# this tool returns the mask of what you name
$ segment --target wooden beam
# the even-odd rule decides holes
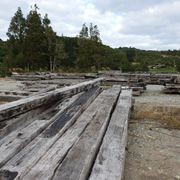
[[[100,149],[95,162],[89,179],[92,180],[104,180],[108,179],[113,180],[121,180],[123,177],[123,173],[125,158],[125,149],[127,141],[128,122],[131,110],[132,102],[132,94],[131,90],[122,90],[121,94],[116,107],[112,115],[107,131],[105,135]],[[82,178],[79,178],[85,180],[87,177],[88,173],[84,174],[82,172]]]
[[[70,180],[79,179],[84,166],[87,162],[91,164],[98,149],[107,126],[112,111],[117,99],[120,92],[120,88],[121,87],[117,86],[103,92],[85,112],[81,117],[80,115],[79,121],[81,121],[81,124],[77,125],[75,129],[79,129],[84,124],[83,121],[88,121],[87,127],[74,136],[74,134],[72,138],[70,131],[66,137],[60,139],[51,149],[51,151],[47,152],[44,156],[32,169],[25,178],[30,179],[52,179],[56,180],[57,179]],[[80,138],[78,140],[78,135]],[[82,135],[80,136],[80,132]]]
[[[53,91],[40,94],[29,97],[12,102],[2,105],[0,105],[0,121],[10,118],[17,115],[28,111],[35,108],[42,106],[42,105],[50,103],[54,101],[57,101],[66,97],[69,97],[73,95],[83,91],[89,89],[94,86],[98,84],[102,81],[102,78],[99,78],[94,80],[88,81],[71,86],[58,89],[57,89]]]
[[[1,172],[0,170],[0,179],[2,178],[2,174],[4,174],[3,172],[8,170],[8,172],[13,171],[11,172],[16,171],[18,172],[18,176],[19,178],[25,175],[33,165],[35,165],[37,162],[59,138],[76,120],[87,107],[96,97],[101,91],[99,87],[94,87],[89,90],[80,96],[74,101],[66,108],[55,115],[52,119],[48,120],[43,120],[47,123],[54,122],[50,124],[48,128],[44,130],[42,134],[37,137],[21,151],[16,155],[4,166],[3,167]],[[12,142],[11,144],[13,144],[14,153],[18,153],[17,152],[15,148],[18,146]],[[3,163],[5,158],[6,157],[2,156],[3,161]],[[4,154],[8,152],[3,151],[1,154],[5,153]],[[10,158],[10,154],[6,159]],[[1,148],[0,147],[0,152],[1,152]]]

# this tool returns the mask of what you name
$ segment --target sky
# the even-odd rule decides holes
[[[11,18],[20,6],[25,17],[26,17],[32,5],[36,3],[40,9],[39,10],[43,17],[45,13],[47,13],[51,22],[54,31],[61,36],[61,35],[73,37],[78,35],[84,22],[88,27],[91,22],[97,25],[100,31],[100,36],[103,43],[114,48],[119,47],[134,47],[149,50],[157,50],[180,49],[180,0],[0,0],[0,39],[6,40],[7,38],[6,33],[8,29]]]

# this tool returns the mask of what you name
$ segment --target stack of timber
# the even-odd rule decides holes
[[[132,102],[132,90],[122,90],[120,85],[116,85],[104,91],[99,86],[102,79],[100,78],[67,87],[53,90],[46,93],[42,93],[0,106],[0,179],[5,180],[25,179],[29,180],[40,179],[44,180],[48,179],[57,180],[61,179],[66,180],[73,179],[122,179],[125,156],[125,150],[127,138],[128,122],[131,110]]]
[[[127,86],[132,89],[133,93],[134,96],[138,96],[146,90],[146,83],[142,78],[131,76],[121,76],[117,75],[115,76],[111,75],[111,77],[107,76],[102,78],[104,78],[103,84],[106,85],[114,85],[114,84],[123,86],[127,87]]]
[[[169,83],[165,83],[165,85],[164,92],[170,94],[180,94],[180,76],[178,76],[172,79],[174,80],[170,83],[168,82]]]
[[[86,81],[88,79],[94,79],[98,77],[100,77],[104,78],[103,85],[111,86],[117,84],[115,85],[127,86],[131,88],[134,96],[138,96],[146,90],[146,85],[149,84],[165,85],[165,92],[179,93],[179,85],[176,84],[178,83],[174,83],[174,79],[177,79],[179,75],[175,74],[161,74],[139,73],[123,73],[119,71],[108,71],[106,72],[102,71],[104,72],[92,73],[87,74],[85,73],[50,73],[40,72],[32,73],[18,74],[14,74],[12,77],[17,80],[22,82],[25,86],[22,90],[28,92],[32,94],[37,93],[46,87],[46,88],[50,88],[54,86],[56,86],[56,88],[64,87],[65,86],[69,86]]]
[[[86,81],[87,79],[87,77],[85,77],[85,74],[67,74],[49,73],[29,73],[31,74],[26,73],[24,74],[18,74],[12,75],[12,78],[16,80],[21,82],[21,84],[25,85],[23,86],[23,90],[27,91],[30,93],[38,93],[41,89],[48,88],[52,88],[50,87],[55,86],[58,88],[72,85]],[[90,78],[90,76],[88,79],[92,79],[96,78],[94,75],[94,78]]]
[[[30,95],[30,93],[26,91],[12,91],[4,90],[0,90],[0,101],[10,102],[13,101],[26,97]]]

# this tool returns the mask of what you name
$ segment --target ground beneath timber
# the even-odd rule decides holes
[[[160,120],[146,119],[135,119],[132,117],[129,123],[128,143],[127,147],[126,156],[125,170],[124,175],[124,180],[180,180],[180,130],[173,128],[169,128],[164,126],[164,122]],[[165,105],[168,104],[179,105],[180,101],[180,95],[163,95],[162,90],[162,86],[152,86],[148,86],[146,93],[139,97],[135,98],[135,106],[146,103],[153,103],[155,104],[160,103]]]

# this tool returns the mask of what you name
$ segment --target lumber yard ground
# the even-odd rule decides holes
[[[134,111],[130,120],[129,125],[127,153],[125,167],[125,175],[124,180],[176,180],[180,179],[180,95],[168,95],[162,93],[163,86],[153,85],[148,85],[145,93],[138,97],[135,97]]]
[[[129,122],[128,137],[128,144],[126,150],[126,159],[124,173],[124,180],[176,180],[180,179],[180,95],[168,95],[162,93],[163,86],[153,85],[148,85],[146,91],[141,96],[135,97],[134,111],[131,118]],[[0,90],[20,90],[24,85],[14,80],[7,78],[9,79],[0,79]],[[2,104],[7,102],[0,102]]]

